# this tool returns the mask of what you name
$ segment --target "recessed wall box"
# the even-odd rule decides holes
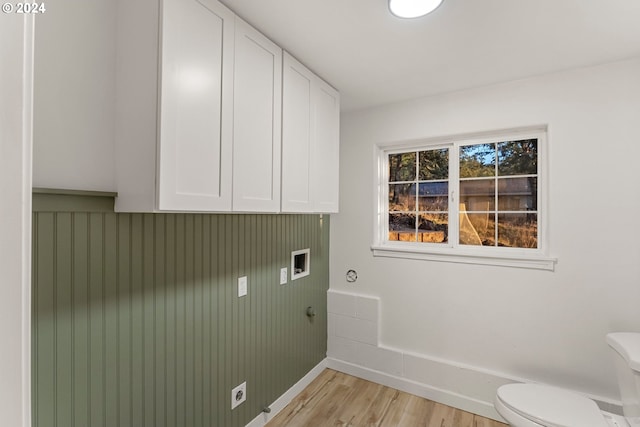
[[[295,280],[302,277],[308,276],[310,273],[310,248],[301,250],[293,251],[291,255],[291,280]]]

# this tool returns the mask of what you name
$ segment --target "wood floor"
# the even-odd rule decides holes
[[[272,420],[265,427],[317,427],[328,426],[361,427],[500,427],[507,425],[501,423],[368,381],[357,378],[326,368],[314,381]]]

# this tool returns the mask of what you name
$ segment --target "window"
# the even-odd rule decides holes
[[[553,269],[555,260],[546,256],[546,239],[545,228],[546,208],[544,186],[545,180],[546,128],[531,128],[518,130],[431,140],[408,144],[378,147],[377,159],[378,201],[374,255],[430,259],[548,269]]]

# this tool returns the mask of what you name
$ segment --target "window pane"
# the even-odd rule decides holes
[[[498,209],[502,211],[537,211],[537,177],[528,177],[526,178],[502,178],[498,179]]]
[[[461,210],[459,217],[460,226],[459,235],[459,243],[463,245],[489,246],[493,245],[495,233],[495,216],[493,213],[471,214]]]
[[[416,214],[400,214],[396,213],[394,214],[389,214],[389,241],[416,241]]]
[[[460,244],[468,245],[487,246],[495,246],[495,214],[487,212],[488,213],[477,213],[471,214],[461,210],[460,215]]]
[[[428,243],[446,243],[448,240],[448,214],[422,214],[419,216],[418,233],[417,241]]]
[[[437,150],[432,150],[419,152],[419,180],[437,180],[448,179],[448,161],[449,163],[448,149],[439,149]]]
[[[448,211],[448,182],[430,182],[428,183],[420,183],[419,186],[418,198],[419,208],[420,211]]]
[[[487,211],[495,209],[495,179],[481,179],[479,180],[469,180],[460,182],[460,196],[461,210],[474,211]]]
[[[389,184],[389,211],[415,211],[416,191],[416,184]]]
[[[537,248],[537,214],[533,213],[525,214],[502,214],[498,215],[498,242],[499,246],[522,248]]]
[[[537,139],[504,142],[498,143],[498,174],[501,176],[514,175],[537,174]]]
[[[416,152],[408,153],[389,154],[389,182],[408,181],[412,181],[416,179]]]
[[[477,145],[472,145],[460,147],[460,178],[484,177],[495,176],[496,151],[495,144],[475,144]]]

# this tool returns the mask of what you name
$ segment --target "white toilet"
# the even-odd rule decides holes
[[[629,333],[619,332],[607,334],[606,341],[614,351],[614,360],[623,406],[624,417],[600,410],[594,401],[576,393],[549,386],[534,384],[510,384],[499,387],[495,400],[495,409],[512,427],[640,427],[640,333]]]

